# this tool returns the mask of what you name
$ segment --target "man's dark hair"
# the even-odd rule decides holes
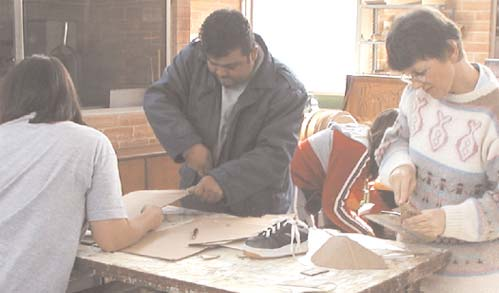
[[[35,55],[25,59],[9,70],[2,82],[0,89],[0,124],[13,120],[33,112],[36,114],[30,121],[30,123],[51,123],[59,121],[72,121],[79,124],[84,124],[81,113],[76,91],[70,76],[63,64],[57,58],[40,55]]]
[[[199,37],[201,41],[203,51],[206,55],[218,58],[225,56],[231,51],[237,49],[241,49],[242,54],[247,56],[254,47],[255,44],[254,35],[248,21],[239,11],[235,10],[222,9],[215,11],[208,16],[203,23],[200,30]]]
[[[373,181],[378,175],[378,166],[375,160],[374,155],[375,151],[379,146],[386,130],[388,128],[392,126],[398,117],[399,114],[398,109],[392,108],[383,111],[378,115],[370,128],[368,133],[369,149],[369,171],[370,177]]]
[[[453,39],[457,43],[460,59],[464,56],[462,45],[461,32],[455,23],[438,10],[433,8],[420,8],[397,18],[394,22],[387,36],[386,43],[386,47],[388,59],[388,64],[392,69],[400,71],[404,70],[412,66],[418,61],[433,58],[444,60],[447,58],[451,48],[448,41]]]

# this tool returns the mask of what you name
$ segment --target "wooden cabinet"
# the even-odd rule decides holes
[[[135,159],[119,160],[118,166],[119,166],[121,185],[122,183],[122,190],[123,194],[129,193],[129,192],[137,190],[142,190],[146,189],[146,183],[145,168],[145,160],[140,158]]]
[[[166,189],[177,189],[179,181],[178,169],[180,165],[174,162],[160,146],[149,146],[122,150],[117,151],[120,176],[123,193],[124,194],[137,190]]]

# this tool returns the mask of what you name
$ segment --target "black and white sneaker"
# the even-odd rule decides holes
[[[265,230],[261,232],[256,236],[247,239],[243,247],[244,253],[246,255],[253,258],[272,258],[298,254],[302,254],[307,252],[308,248],[307,239],[308,241],[308,226],[300,220],[286,219],[275,223]]]

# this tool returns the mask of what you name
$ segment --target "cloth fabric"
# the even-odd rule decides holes
[[[245,90],[248,84],[249,80],[235,87],[230,88],[222,86],[221,118],[219,128],[218,139],[217,143],[215,147],[214,156],[214,160],[218,161],[219,156],[227,135],[227,130],[229,125],[227,123],[232,120],[230,117],[232,113],[232,110],[243,91]],[[262,63],[264,54],[261,48],[257,47],[258,53],[253,70],[251,75],[253,76],[256,72]]]
[[[460,95],[450,95],[444,99],[436,100],[422,90],[407,87],[401,97],[399,118],[392,128],[388,129],[382,143],[376,152],[377,161],[381,161],[380,168],[380,177],[383,183],[389,185],[388,178],[394,168],[403,164],[410,164],[417,169],[417,187],[410,199],[411,203],[420,209],[441,208],[445,211],[446,222],[443,236],[431,245],[449,249],[452,253],[452,259],[446,268],[425,283],[427,290],[438,292],[463,292],[464,288],[480,288],[480,292],[496,290],[499,279],[499,133],[499,85],[494,75],[486,66],[476,65],[480,72],[479,80],[473,92]]]
[[[121,198],[121,190],[115,153],[108,139],[101,133],[91,128],[70,122],[61,122],[50,124],[32,124],[28,121],[35,115],[29,115],[0,125],[0,205],[0,287],[2,292],[65,292],[77,251],[80,237],[86,220],[93,221],[127,217]]]
[[[197,197],[189,196],[181,201],[185,207],[228,213],[243,216],[256,216],[268,213],[286,212],[291,199],[285,196],[289,186],[289,163],[297,143],[299,129],[307,96],[304,87],[284,65],[271,56],[261,37],[255,34],[256,41],[264,53],[263,61],[234,106],[228,121],[227,135],[217,160],[208,174],[214,178],[223,190],[224,199],[218,203],[210,204],[200,201]],[[184,162],[182,153],[194,144],[201,143],[213,153],[218,140],[219,125],[221,118],[222,87],[214,75],[208,71],[206,57],[202,52],[199,40],[197,40],[192,42],[177,55],[160,80],[154,83],[146,92],[144,99],[144,108],[148,119],[157,137],[172,158],[177,162]],[[180,189],[195,185],[200,179],[196,172],[184,165],[180,170],[181,180]]]
[[[359,233],[374,235],[373,231],[369,224],[357,214],[359,208],[364,197],[364,190],[368,174],[367,164],[368,160],[368,143],[367,139],[368,127],[364,125],[351,123],[352,124],[333,124],[327,129],[321,131],[300,142],[291,163],[291,173],[294,184],[302,190],[307,200],[312,201],[314,196],[320,196],[322,210],[335,227],[344,232]],[[375,202],[376,211],[389,209],[377,192],[370,199]]]

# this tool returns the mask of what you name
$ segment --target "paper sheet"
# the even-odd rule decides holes
[[[227,215],[220,215],[222,216],[209,217],[205,217],[198,219],[193,222],[198,231],[196,237],[189,242],[190,245],[203,244],[212,244],[247,238],[256,235],[263,230],[267,228],[278,218],[283,216],[269,215],[261,217],[238,217]]]
[[[121,251],[134,254],[169,260],[179,260],[188,257],[204,250],[210,247],[228,243],[228,241],[245,238],[252,236],[271,225],[279,215],[266,216],[259,218],[244,217],[244,218],[223,214],[207,214],[200,213],[191,221],[185,222],[168,227],[166,224],[161,230],[157,230],[149,234],[136,244]],[[193,230],[197,230],[196,235],[193,240]],[[193,246],[189,244],[198,244]]]
[[[142,190],[140,191],[135,191],[124,195],[123,199],[127,212],[129,218],[135,217],[139,215],[144,205],[155,205],[161,207],[168,205],[186,196],[187,194],[185,190]]]
[[[209,248],[206,246],[189,246],[188,243],[190,240],[192,231],[196,226],[191,222],[183,225],[160,231],[153,231],[136,244],[121,251],[144,256],[176,261],[190,256]]]

